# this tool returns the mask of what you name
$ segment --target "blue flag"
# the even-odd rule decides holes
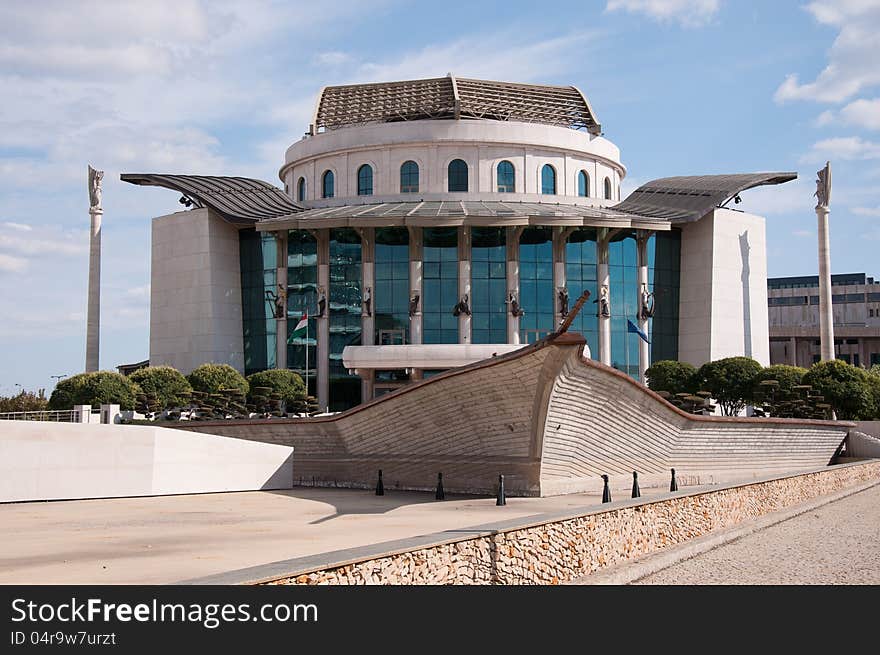
[[[650,341],[648,339],[646,334],[637,326],[630,320],[628,318],[627,323],[627,333],[635,333],[648,344],[650,345]]]

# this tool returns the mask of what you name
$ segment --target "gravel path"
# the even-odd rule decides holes
[[[784,584],[880,584],[880,486],[875,486],[740,539],[638,580],[632,584],[689,585],[722,584],[735,585]]]

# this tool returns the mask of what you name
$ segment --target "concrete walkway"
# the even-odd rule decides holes
[[[597,482],[597,493],[541,498],[509,498],[506,507],[496,507],[494,498],[460,498],[437,502],[430,493],[388,492],[382,498],[363,490],[302,488],[275,492],[250,492],[119,499],[0,504],[0,522],[5,536],[0,542],[0,584],[153,584],[170,583],[287,559],[539,514],[600,505],[601,481]],[[645,498],[664,493],[665,489],[642,489]]]

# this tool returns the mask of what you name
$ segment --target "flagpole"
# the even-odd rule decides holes
[[[629,377],[630,374],[629,355],[628,341],[629,339],[628,335],[630,333],[628,325],[629,321],[628,316],[625,312],[625,320],[627,320],[627,329],[625,333],[625,351],[626,373]]]
[[[309,316],[307,310],[305,314],[306,318],[306,328],[305,351],[305,380],[307,396],[309,395],[308,392],[309,380],[308,382],[309,372],[309,355],[308,351],[309,345]]]

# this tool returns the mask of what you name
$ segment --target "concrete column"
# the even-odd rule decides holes
[[[505,228],[507,258],[506,277],[508,293],[513,293],[518,303],[522,305],[519,295],[519,240],[524,228],[520,226]],[[507,343],[517,345],[521,343],[520,334],[520,318],[512,315],[508,305],[507,318]]]
[[[647,243],[652,233],[644,230],[638,230],[636,239],[637,243],[638,287],[639,299],[642,289],[648,287],[648,262]],[[650,365],[650,355],[649,344],[637,336],[639,347],[639,379],[643,384],[647,384],[645,372]],[[638,317],[638,326],[645,335],[649,334],[649,319],[643,315],[640,306]]]
[[[790,365],[797,366],[797,346],[796,337],[792,336],[789,343],[790,353]]]
[[[287,260],[288,234],[287,229],[274,232],[276,247],[276,280],[279,288],[275,289],[277,294],[284,293],[284,312],[282,317],[276,319],[276,369],[287,369],[287,322],[288,306],[286,293],[288,288],[287,282],[288,276]]]
[[[603,286],[609,291],[609,304],[610,299],[609,256],[610,229],[606,228],[597,228],[597,276],[598,296],[596,300],[600,300]],[[603,317],[600,310],[598,320],[599,348],[599,360],[604,364],[611,366],[611,317]],[[601,311],[601,302],[597,306]]]
[[[818,220],[819,287],[820,356],[821,361],[835,360],[832,300],[829,229],[828,223],[829,209],[825,206],[816,206],[816,212]]]
[[[422,321],[423,291],[422,228],[418,227],[408,227],[410,244],[409,248],[410,256],[410,295],[418,294],[420,300],[417,311],[410,318],[410,343],[415,344],[422,344]]]
[[[458,287],[460,299],[467,295],[469,306],[471,302],[471,234],[470,227],[460,226],[458,231],[459,275]],[[459,324],[459,344],[471,344],[472,326],[472,317],[461,312],[458,318]]]
[[[572,227],[552,227],[553,240],[552,244],[553,258],[554,302],[554,325],[558,326],[562,321],[561,306],[559,298],[559,290],[567,286],[565,267],[565,254],[567,239],[576,228]],[[569,310],[573,306],[582,292],[582,289],[569,289]]]
[[[358,230],[361,237],[362,257],[362,284],[361,288],[362,298],[366,297],[367,292],[369,288],[370,300],[369,313],[365,304],[362,305],[362,335],[361,339],[362,345],[375,345],[375,303],[374,299],[375,285],[375,255],[374,228],[363,228]],[[358,371],[362,379],[362,403],[370,400],[373,395],[373,370],[368,370]]]
[[[91,208],[89,212],[91,220],[88,289],[86,351],[85,372],[93,372],[99,370],[100,303],[101,240],[101,227],[103,211],[99,208]]]
[[[365,370],[358,370],[357,373],[362,379],[362,402],[367,402],[373,399],[374,393],[374,370],[370,369]]]
[[[329,229],[321,229],[314,232],[317,242],[317,275],[318,297],[320,301],[322,293],[326,299],[326,305],[324,313],[316,319],[317,326],[316,371],[317,400],[320,408],[325,411],[329,405],[329,340],[330,288],[329,265]]]

